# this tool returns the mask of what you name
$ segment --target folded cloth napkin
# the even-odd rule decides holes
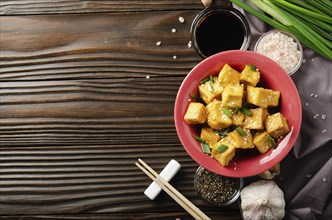
[[[304,46],[304,58],[303,63],[299,70],[291,76],[298,90],[301,99],[302,107],[302,123],[300,133],[292,151],[281,163],[281,175],[275,179],[280,188],[284,191],[286,203],[286,214],[285,219],[289,220],[304,219],[312,220],[321,219],[332,219],[332,195],[331,191],[332,185],[332,108],[332,63]],[[246,15],[250,24],[252,35],[251,43],[249,49],[253,50],[257,39],[264,33],[272,29],[274,29],[248,13]]]

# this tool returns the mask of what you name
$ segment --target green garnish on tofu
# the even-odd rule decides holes
[[[242,137],[246,137],[247,135],[247,134],[243,129],[242,127],[237,127],[236,130]]]
[[[251,116],[252,114],[252,112],[248,109],[246,107],[242,107],[241,109],[240,107],[240,111],[244,114],[248,116]]]
[[[275,149],[276,147],[275,140],[270,136],[269,135],[269,140],[271,147]]]
[[[209,145],[205,143],[201,143],[202,151],[207,154],[211,154],[211,151]]]
[[[257,69],[254,65],[250,64],[249,66],[252,71],[257,71]]]
[[[219,146],[216,150],[217,152],[221,153],[227,150],[228,148],[228,146],[223,144]]]
[[[222,109],[223,113],[229,117],[230,118],[232,114],[232,112],[227,108],[223,107]]]

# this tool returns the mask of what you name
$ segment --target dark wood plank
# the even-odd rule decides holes
[[[15,1],[9,0],[2,0],[0,3],[0,15],[37,14],[47,14],[80,13],[93,13],[108,12],[131,11],[135,12],[140,11],[149,11],[172,10],[201,9],[203,9],[202,1],[196,0],[178,0],[174,1],[156,0],[128,0],[124,1],[114,0],[104,1],[106,0],[84,1],[79,1],[67,0],[57,1],[35,0],[19,0]]]

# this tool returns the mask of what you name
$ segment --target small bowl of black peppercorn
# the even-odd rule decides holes
[[[243,178],[237,178],[222,176],[209,171],[201,166],[196,170],[194,181],[194,185],[196,192],[201,199],[210,205],[220,207],[227,206],[233,204],[239,197],[241,191],[243,187]]]

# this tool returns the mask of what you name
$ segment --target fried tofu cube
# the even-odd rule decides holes
[[[224,113],[222,109],[223,107],[221,101],[215,99],[214,101],[210,103],[206,106],[207,112],[207,122],[210,127],[217,130],[222,129],[228,127],[232,124],[232,120]]]
[[[254,87],[256,86],[260,79],[260,72],[252,65],[246,65],[244,69],[242,70],[240,78],[240,83],[245,84],[243,85],[249,86],[247,85]]]
[[[240,73],[227,64],[225,64],[221,70],[220,70],[218,78],[219,83],[224,87],[229,84],[239,84],[240,82]]]
[[[245,118],[244,122],[243,127],[249,129],[261,130],[264,129],[264,121],[266,118],[268,114],[268,113],[267,109],[263,108],[258,108],[254,109],[250,109],[248,110],[252,113],[250,116],[246,115]]]
[[[226,166],[227,166],[230,161],[232,160],[235,155],[235,148],[230,142],[228,137],[226,137],[222,139],[215,144],[213,145],[212,152],[212,157],[218,161],[221,165]],[[226,150],[222,151],[223,152],[218,152],[219,147],[223,145],[225,145],[227,146]]]
[[[253,104],[262,108],[273,107],[274,107],[278,106],[279,102],[280,93],[281,92],[268,89],[257,87],[248,86],[247,89],[247,102]]]
[[[236,115],[235,112],[232,116],[232,124],[238,126],[242,126],[245,118],[245,115],[241,112],[239,110],[239,113],[238,111]]]
[[[243,129],[243,130],[246,134],[247,135],[243,136],[236,130],[232,131],[227,134],[230,139],[230,141],[234,146],[236,148],[248,149],[249,148],[254,148],[254,146],[252,136],[250,132],[251,131],[247,129]]]
[[[217,133],[216,134],[212,128],[205,126],[204,126],[201,131],[200,136],[200,138],[206,141],[209,145],[211,147],[221,139],[221,135],[220,137]]]
[[[265,121],[265,126],[266,130],[269,134],[270,135],[275,138],[278,138],[286,134],[290,131],[287,121],[287,119],[279,112],[277,113],[276,113],[267,117]]]
[[[207,104],[211,102],[215,99],[221,100],[221,94],[223,90],[223,87],[219,84],[218,79],[218,77],[212,77],[212,80],[210,80],[204,83],[200,84],[198,88],[199,90],[200,95],[204,102]]]
[[[244,90],[244,86],[241,84],[228,84],[225,88],[222,94],[222,102],[223,106],[230,108],[242,107],[242,101]]]
[[[263,154],[267,152],[270,148],[274,147],[274,141],[272,137],[265,131],[261,132],[258,132],[254,135],[253,142],[256,147],[261,154]]]
[[[205,123],[207,118],[207,114],[205,106],[201,103],[195,102],[191,102],[189,105],[184,117],[185,122],[188,124],[201,124]]]

